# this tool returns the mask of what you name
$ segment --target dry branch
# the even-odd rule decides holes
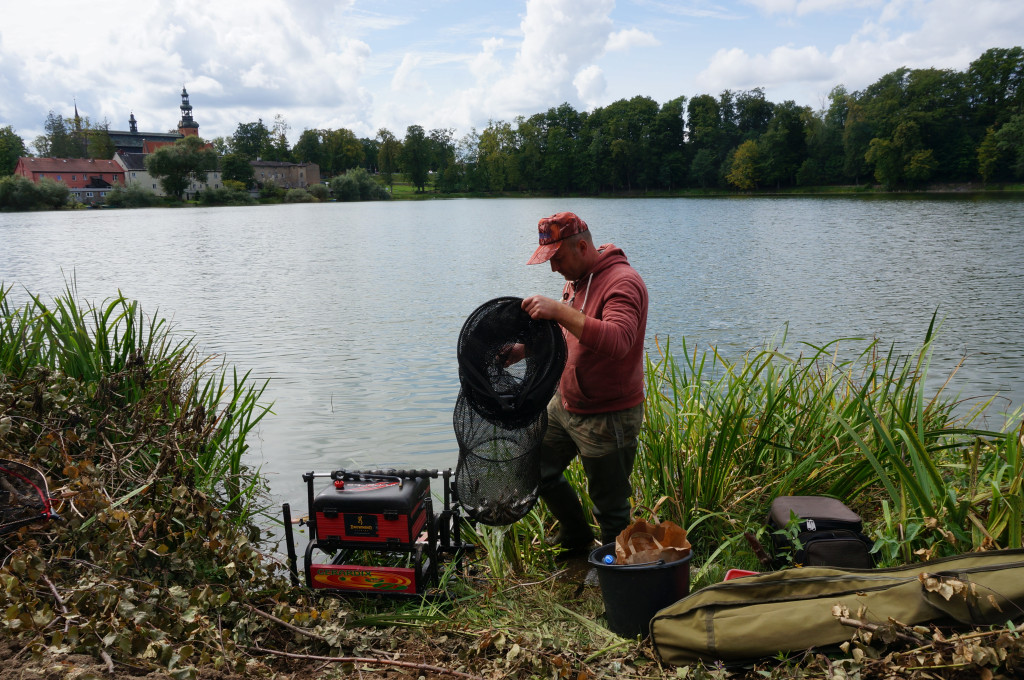
[[[375,658],[353,657],[331,657],[290,653],[258,647],[248,647],[249,652],[268,654],[289,658],[296,659],[337,663],[346,663],[376,665],[390,665],[418,670],[451,675],[472,680],[487,680],[483,677],[441,667],[425,664]]]

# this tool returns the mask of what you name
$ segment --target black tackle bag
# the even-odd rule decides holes
[[[804,566],[824,566],[855,569],[870,569],[874,567],[874,557],[871,552],[872,542],[863,532],[863,524],[859,515],[837,499],[821,496],[781,496],[774,499],[771,505],[767,524],[771,532],[774,566],[780,568],[789,564]],[[790,525],[794,515],[798,520],[796,524]]]

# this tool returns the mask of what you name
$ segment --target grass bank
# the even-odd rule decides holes
[[[585,564],[560,565],[542,539],[553,523],[541,505],[516,525],[499,529],[480,527],[471,538],[482,547],[466,574],[446,573],[447,602],[320,598],[291,586],[265,537],[267,492],[259,472],[245,467],[246,441],[270,407],[262,401],[263,387],[175,335],[164,321],[120,296],[99,304],[82,303],[71,286],[63,295],[14,307],[0,286],[0,457],[21,460],[46,472],[61,519],[0,536],[1,680],[26,677],[68,678],[95,677],[209,678],[458,677],[616,678],[727,677],[724,669],[661,667],[647,642],[618,638],[601,624],[603,605],[599,589],[585,585]],[[865,516],[884,565],[981,548],[1020,546],[1023,504],[1020,412],[998,430],[977,429],[971,417],[955,418],[951,397],[922,393],[934,330],[930,328],[919,351],[900,356],[872,341],[844,340],[818,347],[785,341],[733,358],[685,346],[648,357],[646,420],[635,476],[635,503],[687,527],[695,550],[693,587],[717,581],[727,568],[758,566],[742,533],[761,531],[770,498],[781,493],[829,493],[848,500]],[[914,677],[926,666],[933,677],[954,677],[963,670],[1004,672],[1007,655],[982,656],[966,664],[948,646],[910,654],[878,642],[853,648],[848,656],[774,660],[738,675],[784,678],[828,675]],[[1018,638],[1002,645],[1020,656]]]

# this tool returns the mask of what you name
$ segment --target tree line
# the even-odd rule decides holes
[[[239,124],[232,136],[210,140],[219,157],[223,177],[252,185],[248,162],[255,159],[317,163],[326,178],[360,167],[390,183],[399,172],[421,192],[430,183],[439,192],[633,193],[694,188],[752,189],[878,183],[889,189],[910,188],[936,182],[1009,182],[1024,179],[1024,49],[1017,47],[988,49],[965,70],[898,68],[859,92],[836,85],[819,111],[788,100],[777,104],[766,99],[762,88],[676,98],[661,104],[644,95],[622,100],[589,112],[576,110],[568,103],[510,121],[492,120],[481,132],[474,129],[458,139],[453,129],[409,125],[403,138],[382,127],[373,138],[360,138],[348,129],[305,129],[291,147],[286,120],[279,114],[269,128],[262,120]],[[36,141],[37,151],[57,149],[60,135]],[[97,151],[104,150],[101,142],[92,142]]]
[[[836,85],[819,111],[787,100],[777,104],[766,99],[763,88],[675,98],[660,105],[646,95],[620,100],[591,112],[577,111],[568,103],[510,121],[494,121],[457,139],[454,130],[409,125],[402,140],[388,129],[380,129],[374,139],[359,139],[349,130],[305,130],[290,150],[280,117],[271,131],[261,124],[241,125],[225,147],[245,153],[318,164],[327,177],[357,166],[381,175],[389,185],[395,172],[404,172],[409,182],[422,191],[433,174],[433,187],[440,192],[632,193],[697,188],[755,189],[878,183],[891,190],[947,182],[1009,182],[1024,179],[1024,49],[1017,47],[988,49],[965,70],[898,68],[859,92]]]

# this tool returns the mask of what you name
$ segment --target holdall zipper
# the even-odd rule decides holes
[[[802,518],[798,526],[805,527],[810,531],[821,530],[846,530],[863,532],[863,521],[857,522],[833,519],[821,519]],[[777,531],[783,529],[786,525],[780,525],[773,519],[768,522],[769,527]]]
[[[801,526],[806,526],[807,530],[812,531],[837,530],[846,530],[850,531],[863,532],[863,522],[851,522],[843,520],[825,519],[813,519],[809,518],[802,521]]]

